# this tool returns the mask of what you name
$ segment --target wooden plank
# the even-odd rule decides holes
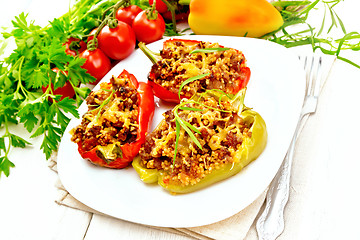
[[[115,240],[121,239],[132,240],[144,239],[149,240],[157,240],[161,239],[172,240],[194,240],[194,238],[172,233],[159,230],[142,225],[129,222],[109,217],[94,214],[85,237],[84,240],[96,240],[100,239]]]
[[[54,232],[52,240],[73,240],[71,239],[78,240],[83,239],[86,234],[87,230],[92,218],[93,214],[79,210],[63,206],[58,206],[65,209],[64,213],[60,218],[57,228]]]
[[[13,149],[9,158],[15,163],[16,167],[12,169],[9,177],[2,176],[0,180],[0,190],[1,194],[0,201],[1,210],[0,219],[0,223],[1,239],[53,239],[58,236],[56,239],[82,239],[89,223],[91,214],[61,206],[55,203],[58,192],[54,185],[57,178],[57,174],[49,168],[44,155],[40,150],[41,138],[32,139],[33,145],[24,149]],[[29,134],[21,131],[17,130],[18,126],[11,126],[11,132],[15,132],[26,139],[29,139]]]

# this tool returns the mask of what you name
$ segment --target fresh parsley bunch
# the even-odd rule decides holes
[[[112,0],[108,1],[92,0],[80,0],[75,3],[68,13],[50,22],[48,26],[41,27],[27,20],[27,16],[23,12],[12,21],[12,29],[1,34],[6,41],[12,40],[16,42],[16,47],[12,53],[0,63],[0,127],[3,131],[0,135],[0,177],[3,173],[9,177],[10,168],[15,166],[8,157],[12,147],[25,147],[31,143],[9,131],[10,124],[21,124],[31,134],[31,138],[43,136],[41,148],[48,159],[57,148],[62,136],[71,116],[79,117],[77,108],[91,90],[83,85],[95,79],[81,67],[86,60],[66,54],[64,44],[69,37],[84,38],[91,30],[99,25],[104,10],[118,1]],[[55,89],[64,85],[69,80],[75,91],[75,99],[65,98],[60,100],[61,95],[55,95],[50,87],[44,93],[41,88],[53,84]],[[62,71],[68,73],[66,77],[61,77],[52,70],[55,66]]]

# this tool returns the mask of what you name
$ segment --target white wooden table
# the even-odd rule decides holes
[[[323,124],[310,119],[308,124],[317,124],[318,128],[316,139],[321,140],[314,145],[309,145],[307,149],[316,156],[320,155],[329,160],[315,163],[311,173],[316,174],[317,169],[325,172],[328,178],[323,186],[326,201],[318,205],[324,214],[313,214],[302,209],[295,213],[302,223],[291,227],[291,232],[286,234],[294,239],[359,239],[360,235],[358,231],[360,208],[359,184],[360,180],[360,111],[358,97],[360,86],[360,70],[337,60],[326,86],[327,95],[321,101],[328,103],[322,110],[323,115],[328,117],[327,122]],[[9,179],[3,176],[0,180],[0,239],[57,239],[61,240],[100,239],[172,239],[177,240],[190,238],[153,229],[116,219],[88,213],[57,205],[54,201],[57,193],[54,184],[57,177],[55,173],[49,169],[44,156],[40,150],[41,138],[32,139],[33,146],[23,149],[16,149],[11,152],[11,159],[17,167],[11,170]],[[12,16],[17,15],[22,11],[29,12],[29,19],[35,19],[38,24],[45,24],[50,20],[61,15],[67,11],[68,7],[67,1],[62,2],[53,0],[13,0],[7,2],[8,6],[1,5],[0,14],[0,27],[8,24]],[[360,31],[359,0],[346,0],[337,11],[343,20],[348,31]],[[15,131],[28,140],[30,135],[20,128],[14,127]],[[348,56],[360,63],[360,53],[348,52]],[[322,227],[313,228],[309,223],[316,218]],[[299,201],[305,201],[311,195],[302,197]],[[314,186],[319,187],[320,182],[313,182]],[[289,221],[288,225],[295,224]]]

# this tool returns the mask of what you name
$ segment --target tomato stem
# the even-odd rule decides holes
[[[165,4],[170,12],[171,12],[173,26],[173,30],[177,33],[176,23],[176,19],[175,12],[177,9],[176,3],[172,4],[170,3],[166,0],[162,0]]]
[[[72,41],[69,45],[69,49],[75,51],[77,56],[79,53],[80,48],[81,49],[80,43],[80,39],[79,41]]]
[[[153,3],[150,8],[146,11],[146,15],[148,20],[156,20],[158,16],[158,11],[156,9],[156,0],[154,0]]]
[[[87,48],[89,51],[93,51],[98,48],[98,41],[95,35],[97,34],[95,32],[94,37],[94,38],[88,42],[87,47]]]
[[[116,19],[116,12],[119,8],[131,4],[130,0],[120,0],[120,1],[115,4],[116,5],[111,6],[105,10],[102,16],[101,24],[99,26],[93,36],[93,38],[88,44],[88,50],[90,51],[95,50],[98,46],[97,36],[104,27],[104,26],[108,24],[110,28],[116,28],[118,24],[118,22]],[[110,11],[111,11],[108,15],[106,14]]]
[[[130,0],[120,0],[120,1],[116,3],[113,7],[114,14],[116,14],[117,10],[121,7],[126,7],[131,5],[131,4]],[[114,16],[115,18],[115,15]]]
[[[111,6],[104,10],[101,20],[102,23],[106,18],[108,16],[107,13],[114,8],[114,4],[113,6]]]
[[[118,21],[119,20],[115,19],[112,18],[108,20],[108,24],[109,28],[113,28],[112,29],[117,27],[118,25]]]

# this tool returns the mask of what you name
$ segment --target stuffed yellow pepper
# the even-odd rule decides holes
[[[145,143],[140,150],[139,155],[134,160],[132,164],[144,183],[157,183],[172,193],[189,193],[203,188],[234,175],[259,156],[266,146],[267,138],[266,124],[261,116],[256,112],[247,108],[243,104],[245,88],[234,96],[226,94],[218,90],[208,90],[204,93],[196,95],[188,100],[184,100],[173,109],[164,113],[164,118],[153,132],[147,135]]]

